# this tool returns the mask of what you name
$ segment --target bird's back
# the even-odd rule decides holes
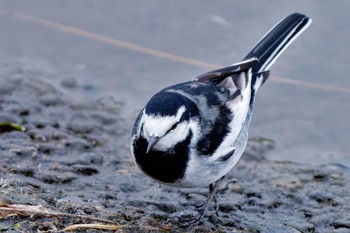
[[[196,109],[189,109],[189,111],[194,111],[198,113],[197,117],[192,118],[194,119],[200,128],[199,137],[196,138],[195,143],[193,142],[194,149],[200,154],[206,156],[211,156],[220,145],[227,134],[229,133],[230,129],[229,123],[232,122],[233,116],[232,112],[227,104],[229,100],[229,92],[227,88],[221,87],[211,82],[203,82],[191,81],[172,86],[164,90],[165,92],[176,93],[190,100],[194,105]]]

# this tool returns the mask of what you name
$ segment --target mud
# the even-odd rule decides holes
[[[307,232],[350,232],[350,177],[348,168],[336,163],[319,166],[266,160],[263,153],[274,148],[273,142],[262,138],[250,140],[247,151],[237,166],[229,173],[219,194],[219,216],[216,216],[212,205],[201,224],[187,228],[181,227],[179,223],[197,214],[194,206],[205,200],[207,189],[178,189],[160,185],[147,177],[136,168],[130,156],[128,146],[129,142],[130,126],[136,116],[121,117],[126,105],[111,96],[92,101],[81,101],[77,103],[62,92],[64,88],[73,92],[78,86],[74,78],[67,80],[58,87],[48,83],[44,72],[40,70],[10,69],[2,66],[0,81],[0,122],[12,122],[26,127],[26,132],[6,130],[0,134],[0,197],[15,203],[37,205],[41,205],[50,210],[74,214],[87,215],[114,221],[121,225],[124,232],[280,232],[288,233]],[[57,232],[74,223],[88,223],[88,220],[35,216],[27,217],[13,216],[0,220],[0,232]],[[91,229],[80,232],[100,232]]]

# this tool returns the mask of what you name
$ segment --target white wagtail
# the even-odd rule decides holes
[[[304,15],[295,12],[278,23],[260,40],[252,51],[240,62],[221,69],[211,71],[199,76],[191,81],[174,85],[166,88],[155,94],[140,113],[133,128],[131,140],[131,151],[136,163],[144,173],[163,184],[180,187],[199,187],[209,185],[209,197],[201,206],[199,216],[202,216],[210,200],[214,198],[219,185],[223,178],[234,166],[240,158],[246,146],[248,139],[248,130],[252,115],[254,100],[258,89],[265,82],[269,75],[269,68],[286,48],[311,24],[311,19]]]

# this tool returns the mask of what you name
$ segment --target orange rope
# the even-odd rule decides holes
[[[177,62],[209,69],[209,70],[221,68],[222,66],[194,59],[184,57],[145,47],[135,44],[101,35],[84,30],[74,27],[58,23],[44,19],[19,12],[15,10],[14,14],[16,18],[53,29],[62,32],[82,37],[87,39],[96,41],[130,50],[136,52],[150,55]],[[350,94],[350,89],[338,86],[326,85],[303,81],[290,79],[282,77],[272,76],[271,81],[292,85],[301,86],[307,88],[316,89],[324,91],[339,92],[343,93]]]

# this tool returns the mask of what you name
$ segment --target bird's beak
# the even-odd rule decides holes
[[[159,141],[160,137],[152,136],[149,138],[147,149],[146,152],[147,155],[157,142]]]

